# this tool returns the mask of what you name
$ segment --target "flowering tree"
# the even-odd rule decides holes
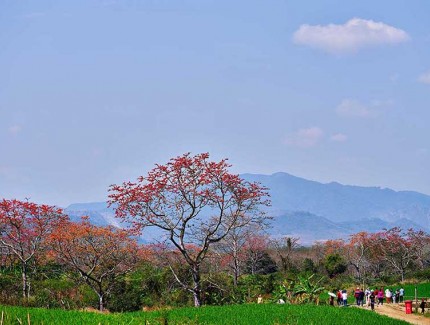
[[[218,162],[209,161],[209,154],[205,153],[194,156],[187,154],[171,159],[166,165],[158,165],[148,173],[147,177],[139,177],[136,183],[126,182],[121,185],[112,185],[110,189],[110,204],[116,206],[116,216],[132,223],[136,229],[151,226],[163,230],[170,243],[181,253],[192,275],[192,286],[181,280],[174,272],[175,278],[184,288],[193,294],[195,306],[201,306],[201,263],[205,258],[211,245],[220,241],[232,231],[267,218],[260,210],[260,206],[269,204],[266,189],[257,184],[244,181],[240,177],[229,172],[229,165],[225,159]]]
[[[51,246],[58,261],[68,266],[79,274],[80,278],[84,280],[87,285],[92,288],[99,298],[99,311],[103,310],[106,297],[109,295],[117,278],[131,271],[138,261],[139,251],[137,243],[129,237],[129,232],[109,226],[105,227],[101,227],[90,224],[87,218],[83,217],[80,223],[68,222],[63,223],[56,231],[51,234],[50,239]]]
[[[30,283],[28,275],[30,266],[39,253],[46,248],[46,237],[50,235],[57,225],[67,219],[67,216],[63,214],[61,209],[47,205],[39,205],[31,202],[15,200],[9,200],[3,199],[0,203],[0,246],[3,252],[7,251],[9,254],[13,254],[19,261],[21,265],[22,277],[22,294],[24,298],[28,298],[30,294]]]
[[[369,262],[370,258],[369,258],[374,240],[370,234],[366,232],[362,231],[355,234],[351,235],[349,241],[345,247],[347,259],[349,262],[349,264],[353,266],[356,272],[357,278],[359,281],[363,281],[365,275],[368,268],[371,263]]]
[[[378,255],[400,275],[403,282],[404,280],[405,274],[408,268],[410,268],[413,264],[417,263],[421,253],[424,241],[425,233],[420,231],[416,232],[411,229],[405,233],[400,227],[394,227],[394,228],[386,230],[375,235],[375,243],[378,245],[374,245],[373,250]]]

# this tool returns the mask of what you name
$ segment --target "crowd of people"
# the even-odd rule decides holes
[[[384,290],[384,288],[376,289],[368,289],[364,290],[358,286],[357,288],[353,293],[355,300],[356,306],[367,306],[374,310],[375,305],[383,305],[385,299],[385,303],[396,303],[403,302],[404,298],[404,291],[403,287],[395,290],[391,290],[388,288]],[[338,306],[348,306],[348,294],[347,290],[337,290],[337,302]],[[332,297],[329,303],[334,305],[334,297]]]

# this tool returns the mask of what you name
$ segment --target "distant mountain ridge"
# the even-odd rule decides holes
[[[427,229],[430,225],[430,196],[421,193],[410,191],[396,191],[385,188],[344,185],[334,182],[326,184],[308,180],[285,173],[277,173],[270,175],[248,174],[240,175],[246,180],[259,182],[268,187],[272,202],[273,211],[307,211],[314,214],[325,217],[334,222],[349,222],[375,218],[390,222],[394,222],[398,220],[407,219]]]
[[[270,232],[274,236],[282,236],[289,235],[300,237],[302,243],[309,244],[315,241],[339,238],[347,238],[350,234],[362,231],[376,232],[386,228],[399,226],[405,229],[411,228],[429,231],[430,227],[430,196],[421,193],[410,191],[397,191],[375,187],[367,187],[344,185],[334,182],[326,184],[308,180],[285,173],[276,173],[271,175],[251,174],[242,174],[241,177],[249,181],[256,181],[269,188],[272,204],[268,211],[274,218]],[[77,220],[83,215],[88,215],[94,224],[120,226],[119,222],[114,216],[114,209],[108,208],[106,202],[95,202],[93,203],[80,203],[72,204],[65,210],[73,220]],[[154,227],[145,231],[144,236],[149,240],[159,237],[160,233]]]

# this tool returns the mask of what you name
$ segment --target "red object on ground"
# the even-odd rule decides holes
[[[410,300],[406,300],[405,303],[406,310],[406,314],[411,314],[412,312],[412,301]]]

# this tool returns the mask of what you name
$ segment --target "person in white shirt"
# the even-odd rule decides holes
[[[390,289],[387,288],[385,291],[386,301],[387,303],[391,303],[391,300],[392,294],[390,290]]]
[[[365,291],[365,295],[366,303],[367,306],[370,306],[370,297],[369,299],[371,292],[369,288],[368,287]]]
[[[403,286],[401,289],[400,287],[399,294],[399,302],[403,302],[404,292]]]
[[[342,293],[343,306],[347,306],[347,291],[345,290],[343,290]]]

